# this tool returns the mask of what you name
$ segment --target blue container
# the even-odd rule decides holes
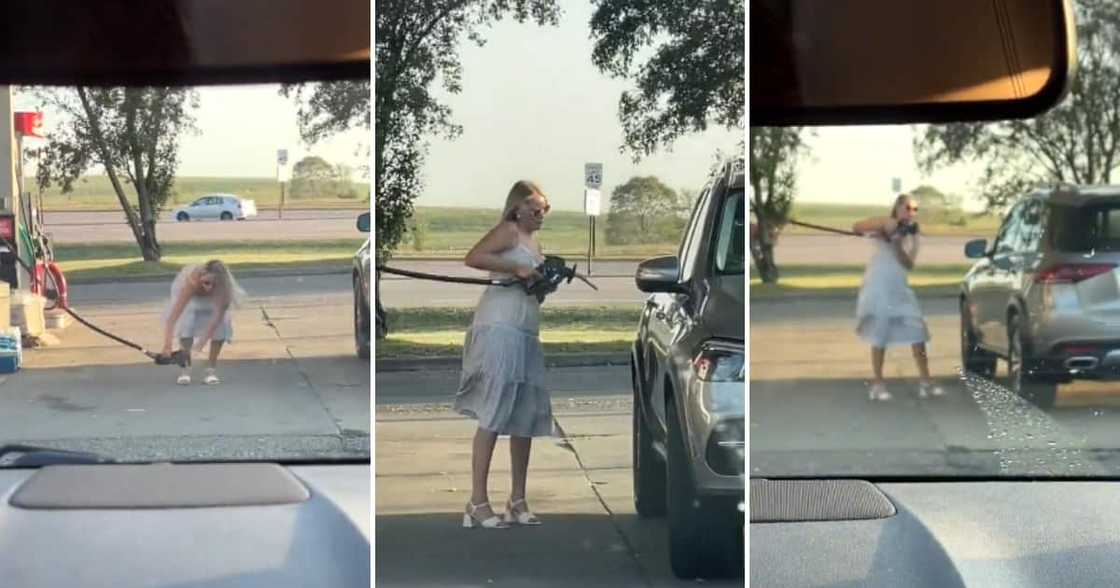
[[[20,329],[17,326],[12,328],[0,330],[0,373],[13,373],[22,367],[22,350]]]

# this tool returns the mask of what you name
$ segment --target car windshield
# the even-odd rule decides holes
[[[1115,21],[1080,20],[1077,27],[1094,27],[1094,42],[1108,39],[1107,49],[1093,46],[1093,65],[1078,70],[1077,87],[1054,109],[1033,119],[957,124],[750,128],[751,229],[750,464],[753,477],[847,476],[893,478],[1114,477],[1120,474],[1120,287],[1120,205],[1104,194],[1116,170],[1113,150],[1096,148],[1120,139],[1120,128],[1107,123],[1120,115],[1120,102],[1103,96],[1120,87],[1120,30]]]
[[[109,459],[130,461],[255,460],[325,461],[369,459],[370,363],[356,353],[357,253],[369,236],[356,229],[357,215],[369,210],[367,155],[370,141],[364,115],[352,120],[317,105],[322,92],[368,102],[368,81],[323,84],[136,88],[0,87],[0,121],[14,118],[15,149],[0,150],[23,174],[0,174],[0,192],[23,196],[3,199],[0,226],[16,243],[19,255],[0,258],[0,315],[12,322],[0,338],[0,350],[0,444],[19,443],[95,452]],[[330,133],[307,134],[316,120],[333,120]],[[237,194],[253,208],[221,194]]]

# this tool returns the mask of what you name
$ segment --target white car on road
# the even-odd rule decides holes
[[[256,201],[243,199],[235,195],[229,194],[211,194],[200,197],[190,204],[176,208],[172,213],[172,217],[179,222],[207,219],[232,220],[243,220],[257,215]]]

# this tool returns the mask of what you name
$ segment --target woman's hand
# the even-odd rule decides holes
[[[169,343],[165,343],[161,351],[161,355],[168,356],[170,356],[172,352],[172,347],[171,343],[167,342]]]
[[[536,271],[536,269],[528,266],[520,265],[514,270],[514,275],[519,279],[527,283],[529,283],[538,280],[542,277],[540,273]]]

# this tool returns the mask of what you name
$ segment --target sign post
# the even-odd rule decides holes
[[[288,157],[288,149],[278,149],[277,154],[277,179],[280,184],[280,200],[278,210],[278,219],[282,220],[285,201],[285,183],[289,180]]]
[[[602,183],[603,163],[585,163],[585,210],[589,220],[589,234],[587,264],[587,274],[592,276],[592,258],[595,254],[596,238],[595,221],[601,210],[601,197],[600,190]]]

